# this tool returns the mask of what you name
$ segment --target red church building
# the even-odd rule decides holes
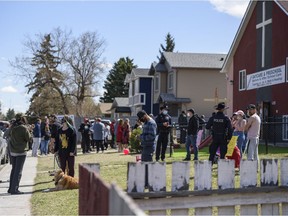
[[[226,58],[221,72],[226,73],[227,85],[227,103],[230,108],[227,115],[230,115],[237,110],[241,109],[245,111],[247,106],[251,103],[256,105],[260,116],[263,121],[275,121],[275,118],[282,122],[288,122],[288,72],[287,68],[288,64],[288,0],[283,1],[276,0],[272,1],[250,1],[248,7]],[[287,124],[283,124],[278,128],[281,132],[278,138],[283,142],[288,141],[288,129]]]

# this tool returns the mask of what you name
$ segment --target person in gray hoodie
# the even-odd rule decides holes
[[[96,150],[98,154],[101,147],[101,151],[104,152],[104,133],[105,125],[101,122],[101,118],[97,118],[92,127],[93,133],[93,138],[95,141],[96,146],[97,150]]]
[[[27,122],[26,118],[20,113],[19,113],[15,115],[16,120],[12,125],[8,135],[10,140],[9,143],[9,147],[11,156],[10,161],[11,159],[12,169],[10,175],[10,179],[8,192],[12,195],[16,194],[22,194],[24,193],[19,191],[19,184],[22,176],[22,172],[25,160],[26,160],[27,151],[29,150],[29,142],[31,138],[28,127],[26,126]]]

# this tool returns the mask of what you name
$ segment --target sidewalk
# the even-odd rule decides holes
[[[0,183],[0,215],[31,215],[31,209],[30,200],[32,195],[34,183],[34,179],[37,173],[36,168],[38,160],[37,157],[31,157],[31,152],[28,152],[24,165],[19,190],[25,193],[21,195],[11,195],[7,193],[9,185],[9,181],[11,168],[10,164],[5,165],[0,171],[0,180],[3,180]]]

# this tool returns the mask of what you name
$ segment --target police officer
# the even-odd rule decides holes
[[[157,125],[158,139],[156,149],[156,161],[159,161],[160,157],[160,151],[161,153],[161,160],[164,161],[165,161],[165,153],[167,148],[168,142],[168,137],[170,132],[171,124],[171,118],[168,114],[168,107],[169,106],[165,105],[161,107],[160,108],[160,112],[157,116],[155,120]]]
[[[215,108],[218,112],[215,115],[210,118],[206,126],[206,129],[212,129],[212,136],[213,140],[211,145],[210,148],[210,152],[209,161],[213,161],[217,150],[220,145],[220,159],[224,159],[227,152],[227,145],[229,140],[231,139],[233,131],[230,119],[223,113],[225,109],[229,108],[227,107],[226,107],[224,102],[218,104]]]

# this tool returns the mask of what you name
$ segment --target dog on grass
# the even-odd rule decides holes
[[[78,189],[79,187],[78,179],[67,175],[61,170],[57,170],[59,171],[56,171],[54,176],[55,186],[55,190],[59,190],[74,189]]]

